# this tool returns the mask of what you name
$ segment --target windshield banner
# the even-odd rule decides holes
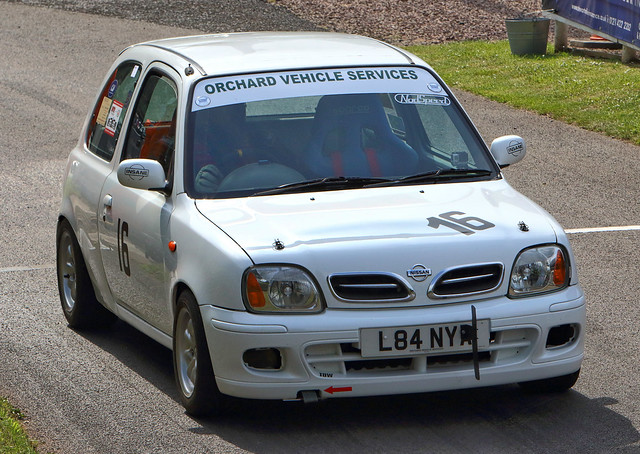
[[[448,102],[448,96],[442,87],[428,71],[414,67],[381,67],[377,68],[357,68],[310,70],[243,75],[205,79],[198,83],[194,92],[192,107],[193,112],[204,109],[232,104],[273,99],[332,94],[361,93],[405,93],[426,94],[433,98],[447,98],[440,103]],[[407,102],[427,102],[417,98],[408,98]],[[432,104],[438,103],[432,100]]]
[[[563,17],[586,26],[596,33],[600,32],[611,36],[619,40],[640,47],[640,0],[543,0],[543,9],[553,9],[556,14]]]

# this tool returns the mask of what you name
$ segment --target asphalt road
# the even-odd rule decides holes
[[[67,327],[60,309],[55,279],[55,223],[66,156],[77,140],[82,122],[109,66],[121,48],[133,42],[197,32],[190,30],[0,1],[0,230],[4,239],[0,254],[0,395],[6,396],[27,415],[27,428],[41,443],[41,452],[70,453],[303,452],[307,453],[370,452],[509,453],[565,453],[640,452],[640,350],[640,312],[638,300],[640,230],[570,234],[588,301],[588,334],[583,372],[574,390],[562,395],[526,396],[515,386],[409,396],[332,400],[306,406],[295,403],[239,401],[236,409],[224,419],[194,419],[186,415],[177,400],[169,351],[120,322],[109,332],[77,333]],[[517,133],[528,141],[528,158],[505,172],[512,185],[552,213],[568,229],[640,225],[640,148],[460,92],[461,99],[488,142],[501,135]]]

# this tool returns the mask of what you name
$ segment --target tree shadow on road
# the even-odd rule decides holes
[[[617,402],[610,398],[589,399],[575,391],[559,394],[536,395],[526,394],[515,385],[470,390],[365,398],[335,399],[307,405],[266,402],[239,401],[233,411],[223,417],[198,421],[203,426],[192,429],[196,433],[216,435],[251,452],[467,452],[479,453],[518,452],[552,453],[624,452],[624,447],[639,442],[640,436],[629,420],[607,407]],[[245,436],[248,428],[253,436]]]
[[[639,452],[640,435],[629,420],[609,407],[618,403],[613,397],[590,399],[574,390],[560,394],[526,394],[515,385],[456,391],[379,397],[330,399],[313,404],[235,399],[225,414],[203,419],[194,419],[190,433],[211,438],[213,452],[217,437],[248,451],[256,453],[294,452],[317,453],[358,452],[377,452],[498,453],[502,452],[541,453]],[[128,367],[178,403],[178,395],[175,387],[170,351],[127,325],[119,322],[112,331],[81,333],[85,338],[111,354]]]

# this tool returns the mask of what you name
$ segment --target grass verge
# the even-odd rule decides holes
[[[24,431],[19,421],[25,418],[19,410],[11,406],[5,398],[0,397],[0,454],[27,454],[36,453],[35,445],[28,437]]]
[[[510,53],[508,41],[492,42],[469,41],[425,46],[411,46],[406,49],[427,61],[443,78],[448,85],[503,103],[529,110],[590,130],[602,133],[640,145],[640,66],[636,64],[623,64],[619,61],[596,59],[566,53],[550,54],[542,56],[515,56]]]

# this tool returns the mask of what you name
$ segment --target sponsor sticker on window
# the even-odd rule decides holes
[[[441,86],[427,70],[410,67],[380,67],[378,68],[354,68],[294,71],[224,77],[206,79],[198,83],[193,96],[192,111],[233,104],[264,100],[318,95],[376,93],[402,93],[403,103],[444,105],[451,103],[448,97],[443,95],[426,94]]]
[[[114,100],[109,111],[105,126],[105,132],[111,136],[115,136],[115,133],[118,125],[119,119],[123,109],[123,105],[121,102]]]
[[[105,96],[102,101],[96,119],[96,123],[102,126],[104,126],[106,122],[109,112],[111,105],[112,100]]]

